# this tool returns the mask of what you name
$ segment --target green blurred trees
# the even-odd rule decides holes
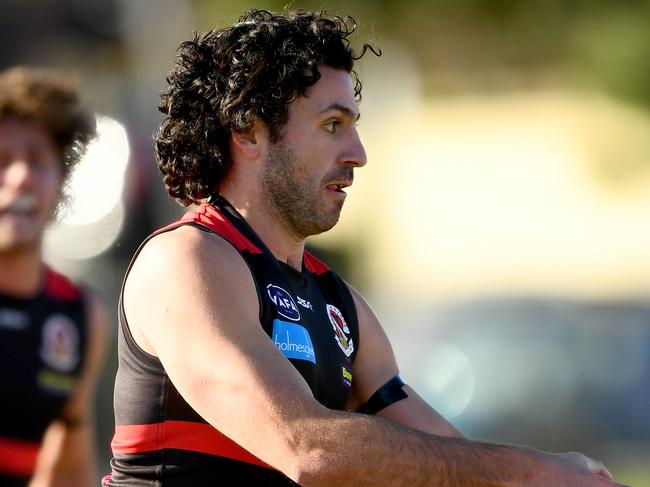
[[[572,84],[578,87],[594,87],[650,109],[650,0],[412,0],[405,2],[382,0],[358,0],[353,3],[340,0],[331,0],[326,6],[332,14],[351,14],[360,22],[360,38],[377,38],[380,44],[387,39],[399,41],[413,54],[422,70],[426,90],[430,93],[499,90],[537,86],[560,81],[563,85]],[[203,29],[233,22],[245,8],[255,7],[280,10],[287,2],[271,0],[253,3],[230,0],[193,0]],[[292,7],[318,9],[324,6],[322,2],[305,0],[292,2]]]

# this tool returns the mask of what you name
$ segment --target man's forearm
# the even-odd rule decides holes
[[[537,454],[533,449],[475,442],[459,438],[439,437],[416,431],[375,417],[343,413],[336,413],[327,418],[315,420],[306,429],[307,439],[300,452],[301,460],[298,481],[306,487],[333,485],[340,487],[386,486],[395,487],[407,486],[411,487],[428,486],[450,487],[465,486],[526,486],[529,473],[533,470]]]

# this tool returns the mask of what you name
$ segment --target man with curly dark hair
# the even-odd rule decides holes
[[[392,349],[375,315],[365,300],[322,262],[303,249],[306,237],[329,230],[337,221],[355,170],[364,166],[367,158],[356,128],[361,86],[352,68],[356,57],[348,40],[355,28],[354,20],[303,11],[278,15],[253,9],[231,27],[202,34],[182,44],[160,108],[165,116],[155,141],[158,163],[168,193],[183,205],[198,204],[180,220],[152,234],[138,250],[125,277],[120,309],[119,366],[115,389],[116,432],[113,441],[112,473],[104,485],[175,486],[237,485],[284,486],[469,486],[615,486],[603,465],[579,454],[553,455],[529,449],[468,441],[400,379]]]
[[[24,68],[13,68],[0,73],[0,412],[0,485],[4,487],[63,485],[73,487],[88,487],[95,480],[93,426],[91,420],[92,395],[103,356],[106,328],[104,307],[94,293],[73,283],[47,266],[42,259],[43,232],[61,200],[63,185],[86,145],[95,134],[95,116],[82,108],[74,79],[62,73]]]

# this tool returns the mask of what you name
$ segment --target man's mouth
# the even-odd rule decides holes
[[[345,193],[344,188],[351,186],[352,182],[350,181],[351,182],[344,181],[346,182],[337,182],[331,183],[326,186],[327,189],[341,193]]]
[[[37,198],[33,195],[22,195],[12,199],[6,199],[0,200],[0,214],[11,214],[19,216],[28,216],[33,214],[37,208]]]

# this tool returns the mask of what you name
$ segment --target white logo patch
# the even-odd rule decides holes
[[[326,305],[328,317],[335,333],[335,338],[339,346],[346,356],[349,357],[354,351],[354,344],[352,339],[350,336],[350,331],[340,310],[332,305],[328,304]]]
[[[57,371],[65,373],[72,371],[79,362],[80,358],[79,341],[79,334],[73,322],[67,317],[63,315],[53,315],[46,320],[43,326],[40,353],[41,358],[48,366]]]

